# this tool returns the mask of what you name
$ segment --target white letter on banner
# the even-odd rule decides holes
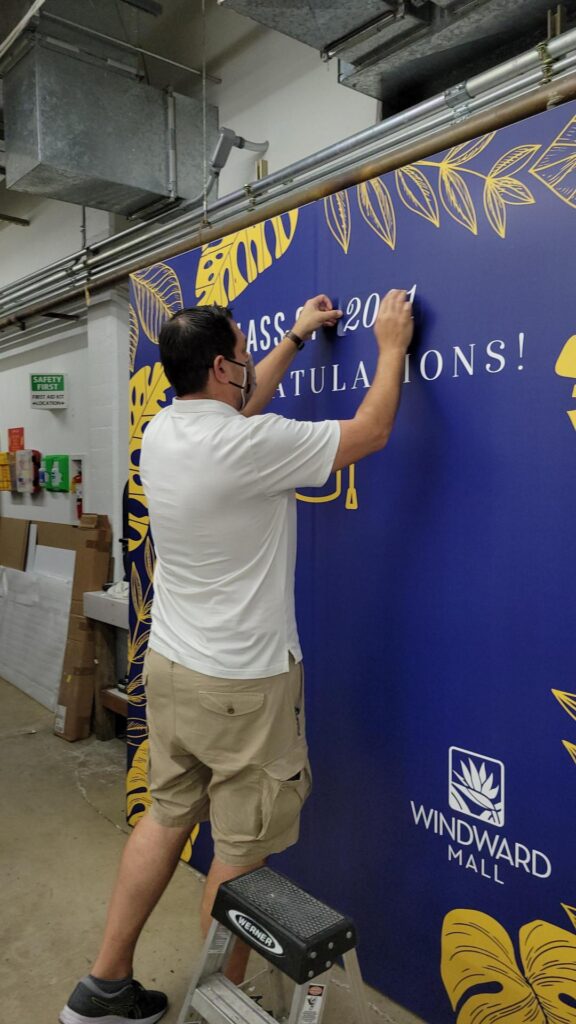
[[[290,372],[290,377],[294,380],[295,388],[294,392],[295,396],[300,396],[300,375],[304,376],[306,370],[302,369],[297,369]]]
[[[364,388],[369,388],[370,385],[366,371],[363,361],[360,361],[358,367],[357,372],[351,389],[356,389],[359,385],[359,381],[361,380]]]
[[[457,822],[457,841],[462,845],[470,845],[473,841],[473,834],[471,826],[466,822],[459,819]],[[468,832],[467,838],[463,838],[462,833],[464,829]]]
[[[475,343],[469,344],[470,354],[470,362],[466,357],[460,347],[454,347],[454,370],[453,377],[456,378],[459,376],[458,371],[458,365],[459,361],[463,364],[468,374],[473,376],[474,370],[474,355]]]
[[[261,319],[260,323],[260,327],[262,338],[260,345],[261,350],[266,351],[271,347],[271,337],[267,328],[270,324],[271,320],[268,315],[264,315]]]
[[[500,340],[494,340],[487,345],[487,355],[496,360],[498,364],[496,368],[492,368],[491,363],[486,363],[486,370],[490,373],[496,373],[501,372],[505,365],[505,358],[494,351],[494,346],[499,346],[502,352],[505,348],[505,343]]]
[[[282,311],[275,313],[274,320],[274,327],[276,332],[275,343],[276,344],[280,342],[284,336],[285,332],[284,324],[285,322],[285,315]]]
[[[339,382],[339,364],[332,364],[333,377],[332,384],[332,391],[335,392],[346,390],[346,384],[344,381],[340,387],[338,386]]]
[[[414,802],[410,801],[413,818],[416,825],[418,825],[422,819],[425,829],[428,830],[432,822],[435,811],[431,808],[427,813],[422,804],[416,809]]]
[[[546,855],[539,851],[533,849],[532,856],[532,873],[535,877],[542,878],[546,878],[550,876],[552,872],[552,866],[550,861]],[[544,873],[537,871],[537,858],[542,858],[545,866],[545,870]]]
[[[437,379],[441,374],[443,367],[443,359],[441,353],[436,350],[430,350],[424,354],[420,361],[420,371],[423,378],[428,381]],[[435,355],[437,358],[437,366],[436,373],[430,376],[425,373],[427,360],[429,355]]]
[[[320,394],[324,390],[325,382],[325,367],[324,365],[320,367],[321,373],[321,386],[319,387],[316,386],[316,367],[311,367],[311,389],[314,394]]]

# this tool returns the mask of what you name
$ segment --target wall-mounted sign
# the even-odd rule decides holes
[[[53,409],[67,409],[66,374],[30,374],[31,404],[32,408]]]
[[[8,444],[9,452],[16,452],[25,449],[24,436],[24,427],[15,427],[13,428],[8,428]]]

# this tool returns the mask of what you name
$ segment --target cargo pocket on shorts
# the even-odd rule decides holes
[[[298,822],[301,809],[311,790],[312,783],[308,760],[307,747],[303,744],[299,744],[286,754],[263,767],[262,829],[258,839],[273,839],[284,834]]]

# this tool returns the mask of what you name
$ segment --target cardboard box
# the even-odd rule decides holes
[[[77,641],[69,640],[67,645],[55,717],[54,732],[70,742],[86,738],[91,734],[91,722],[94,699],[94,660],[89,665],[83,659],[85,654],[82,644]]]
[[[95,667],[94,662],[94,626],[83,614],[83,595],[85,591],[100,590],[109,577],[111,538],[111,530],[107,516],[83,515],[78,525],[38,523],[38,544],[72,550],[76,552],[69,630],[54,727],[55,733],[70,741],[86,738],[90,734],[94,692]]]
[[[94,623],[83,615],[71,613],[70,616],[67,642],[76,642],[87,648],[89,647],[93,648],[94,644]]]
[[[22,520],[0,516],[0,565],[17,570],[24,571],[25,567],[28,541],[29,528],[30,524],[28,520]]]
[[[101,590],[103,584],[109,580],[109,574],[111,547],[111,529],[107,516],[83,515],[78,526],[48,523],[37,523],[38,531],[37,544],[68,549],[76,551],[76,560],[73,584],[72,601],[80,602],[79,610],[73,610],[73,614],[82,614],[82,603],[84,591]]]

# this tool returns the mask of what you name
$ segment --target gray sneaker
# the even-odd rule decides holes
[[[162,992],[144,989],[140,983],[133,980],[115,994],[104,993],[88,979],[79,982],[59,1017],[60,1024],[131,1024],[135,1021],[145,1024],[155,1024],[166,1012],[168,1004],[166,995]]]

